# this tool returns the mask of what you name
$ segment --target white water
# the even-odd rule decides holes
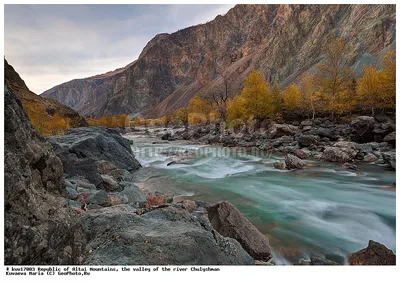
[[[395,234],[395,189],[389,185],[395,181],[395,173],[384,167],[369,164],[361,165],[358,173],[342,169],[338,164],[307,161],[311,165],[303,170],[296,171],[278,170],[273,168],[273,163],[278,159],[282,159],[283,155],[266,156],[250,155],[231,156],[222,154],[219,147],[209,147],[177,141],[166,144],[151,144],[158,139],[142,138],[126,135],[136,143],[132,146],[136,157],[144,167],[135,174],[137,184],[152,191],[159,191],[172,195],[213,202],[228,200],[233,204],[269,238],[274,254],[274,261],[279,264],[289,264],[315,255],[345,263],[348,254],[366,247],[370,239],[381,242],[396,253]],[[192,150],[198,153],[202,150],[203,154],[198,154],[197,158],[186,163],[167,166],[171,158],[159,153],[173,149]]]

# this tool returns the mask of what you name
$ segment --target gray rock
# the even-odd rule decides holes
[[[293,155],[289,154],[288,153],[285,157],[286,168],[289,169],[299,169],[303,168],[306,164],[299,158]]]
[[[214,206],[207,208],[208,216],[212,226],[216,230],[223,236],[236,239],[247,252],[249,254],[255,259],[259,260],[268,261],[272,258],[272,252],[269,243],[268,238],[264,235],[241,214],[240,211],[227,201],[222,201],[215,204]]]
[[[339,265],[339,264],[335,262],[324,258],[318,257],[311,257],[311,260],[310,265]]]
[[[130,204],[131,204],[136,207],[142,207],[145,205],[147,198],[146,194],[133,184],[130,184],[125,186],[123,191],[120,192],[121,195],[125,195],[127,197],[129,205]]]
[[[63,163],[64,168],[64,172],[71,176],[77,176],[86,178],[91,183],[97,187],[102,188],[103,180],[101,176],[100,168],[104,161],[108,162],[114,167],[127,170],[131,172],[141,167],[133,154],[131,147],[131,141],[122,137],[117,131],[102,127],[89,127],[87,128],[77,128],[70,130],[64,136],[50,137],[48,138],[56,153]]]
[[[109,175],[118,182],[126,181],[127,182],[132,182],[133,180],[133,176],[130,172],[125,169],[116,169],[109,172]]]
[[[374,154],[370,153],[366,155],[365,154],[363,161],[366,162],[376,162],[378,159]]]
[[[356,151],[349,148],[343,147],[333,147],[327,146],[329,147],[326,147],[321,156],[322,159],[326,161],[337,162],[341,162],[343,163],[348,162],[353,160],[357,154],[357,152]]]
[[[352,131],[352,140],[357,142],[364,143],[372,141],[374,141],[374,137],[375,135],[374,131],[375,127],[375,120],[373,117],[367,116],[360,116],[353,119],[350,124]]]
[[[300,126],[304,127],[302,128],[305,129],[303,128],[307,126],[311,126],[313,125],[313,121],[308,119],[309,120],[303,120],[300,125]]]
[[[396,152],[394,151],[389,151],[387,152],[382,152],[382,157],[385,162],[385,163],[389,164],[390,167],[395,170],[396,168]]]
[[[357,171],[358,169],[357,165],[350,163],[345,163],[341,165],[341,167],[349,170]]]
[[[383,141],[386,142],[387,142],[392,145],[395,146],[396,142],[396,131],[394,131],[390,133],[384,137]]]
[[[319,139],[319,137],[314,135],[310,135],[300,134],[296,139],[300,147],[309,147],[310,145],[317,144]]]
[[[109,196],[106,191],[102,190],[99,191],[89,198],[89,203],[92,204],[98,205],[104,207],[111,206],[111,200]]]
[[[301,159],[307,159],[308,157],[308,155],[302,150],[296,150],[294,153],[295,156]]]
[[[6,84],[4,88],[4,116],[5,120],[4,129],[4,237],[4,265],[48,265],[63,264],[70,265],[82,263],[86,241],[82,226],[75,214],[68,205],[67,194],[65,187],[62,163],[53,151],[51,146],[32,125],[19,100]]]
[[[86,250],[92,250],[85,260],[85,264],[96,265],[243,265],[254,264],[254,260],[246,252],[236,240],[223,237],[213,229],[205,213],[190,213],[181,203],[170,206],[156,209],[141,216],[137,215],[135,209],[126,205],[119,205],[94,211],[84,216],[85,228],[89,242]]]
[[[69,186],[66,186],[67,194],[68,199],[73,200],[75,200],[77,198],[78,194],[78,192],[73,188]]]
[[[277,138],[283,136],[289,136],[294,135],[299,131],[297,126],[290,125],[286,124],[274,124],[269,128],[268,132],[268,136],[271,138]]]
[[[119,187],[118,182],[113,179],[112,176],[108,175],[101,175],[103,187],[106,191],[115,191],[119,189]]]

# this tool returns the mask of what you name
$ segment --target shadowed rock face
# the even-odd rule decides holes
[[[160,34],[149,41],[137,60],[125,67],[112,72],[84,79],[78,79],[62,84],[44,92],[42,96],[53,98],[85,115],[96,115],[128,113],[142,113],[149,117],[159,116],[187,105],[190,99],[205,87],[215,89],[220,88],[223,82],[222,74],[230,74],[233,78],[230,85],[230,94],[234,96],[243,86],[244,80],[253,68],[262,72],[270,82],[277,78],[283,86],[295,81],[306,71],[313,72],[315,65],[321,61],[324,48],[333,38],[339,36],[350,42],[353,67],[358,76],[361,72],[364,64],[371,64],[375,59],[379,62],[387,51],[395,47],[395,5],[237,5],[224,16],[217,16],[213,21],[181,30],[171,34]]]
[[[61,161],[54,153],[50,144],[45,141],[33,127],[22,107],[22,103],[5,84],[5,152],[4,190],[5,216],[5,264],[25,265],[78,264],[82,263],[86,241],[82,226],[67,206],[66,193],[63,177],[63,169]]]

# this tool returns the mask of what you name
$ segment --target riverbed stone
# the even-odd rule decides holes
[[[303,161],[299,158],[293,155],[289,154],[288,153],[285,157],[286,168],[289,169],[300,169],[304,167],[306,165],[304,161]]]
[[[374,241],[370,240],[368,244],[367,248],[366,248],[354,253],[351,253],[348,257],[348,261],[350,265],[396,265],[396,256],[393,251],[389,249],[384,245]]]
[[[268,261],[272,258],[272,252],[269,243],[268,238],[259,231],[255,226],[251,224],[249,220],[242,215],[239,210],[227,201],[221,201],[212,206],[207,209],[209,219],[214,229],[223,236],[236,239],[242,246],[254,259]]]

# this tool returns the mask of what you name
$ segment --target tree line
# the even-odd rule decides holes
[[[171,122],[183,124],[196,124],[209,122],[213,120],[221,120],[231,123],[235,121],[252,119],[257,121],[270,120],[280,121],[290,118],[306,117],[313,119],[317,116],[331,116],[332,118],[353,113],[373,114],[395,109],[396,83],[395,79],[396,67],[395,52],[388,52],[383,59],[383,68],[379,69],[374,65],[365,65],[362,78],[357,79],[350,67],[352,57],[347,44],[342,38],[336,38],[325,48],[324,59],[313,72],[307,73],[300,78],[298,82],[281,89],[276,80],[270,85],[263,74],[253,70],[245,80],[245,85],[241,92],[230,99],[229,87],[230,79],[223,76],[223,88],[216,91],[204,91],[193,98],[189,103],[188,107],[180,109],[167,118]]]

